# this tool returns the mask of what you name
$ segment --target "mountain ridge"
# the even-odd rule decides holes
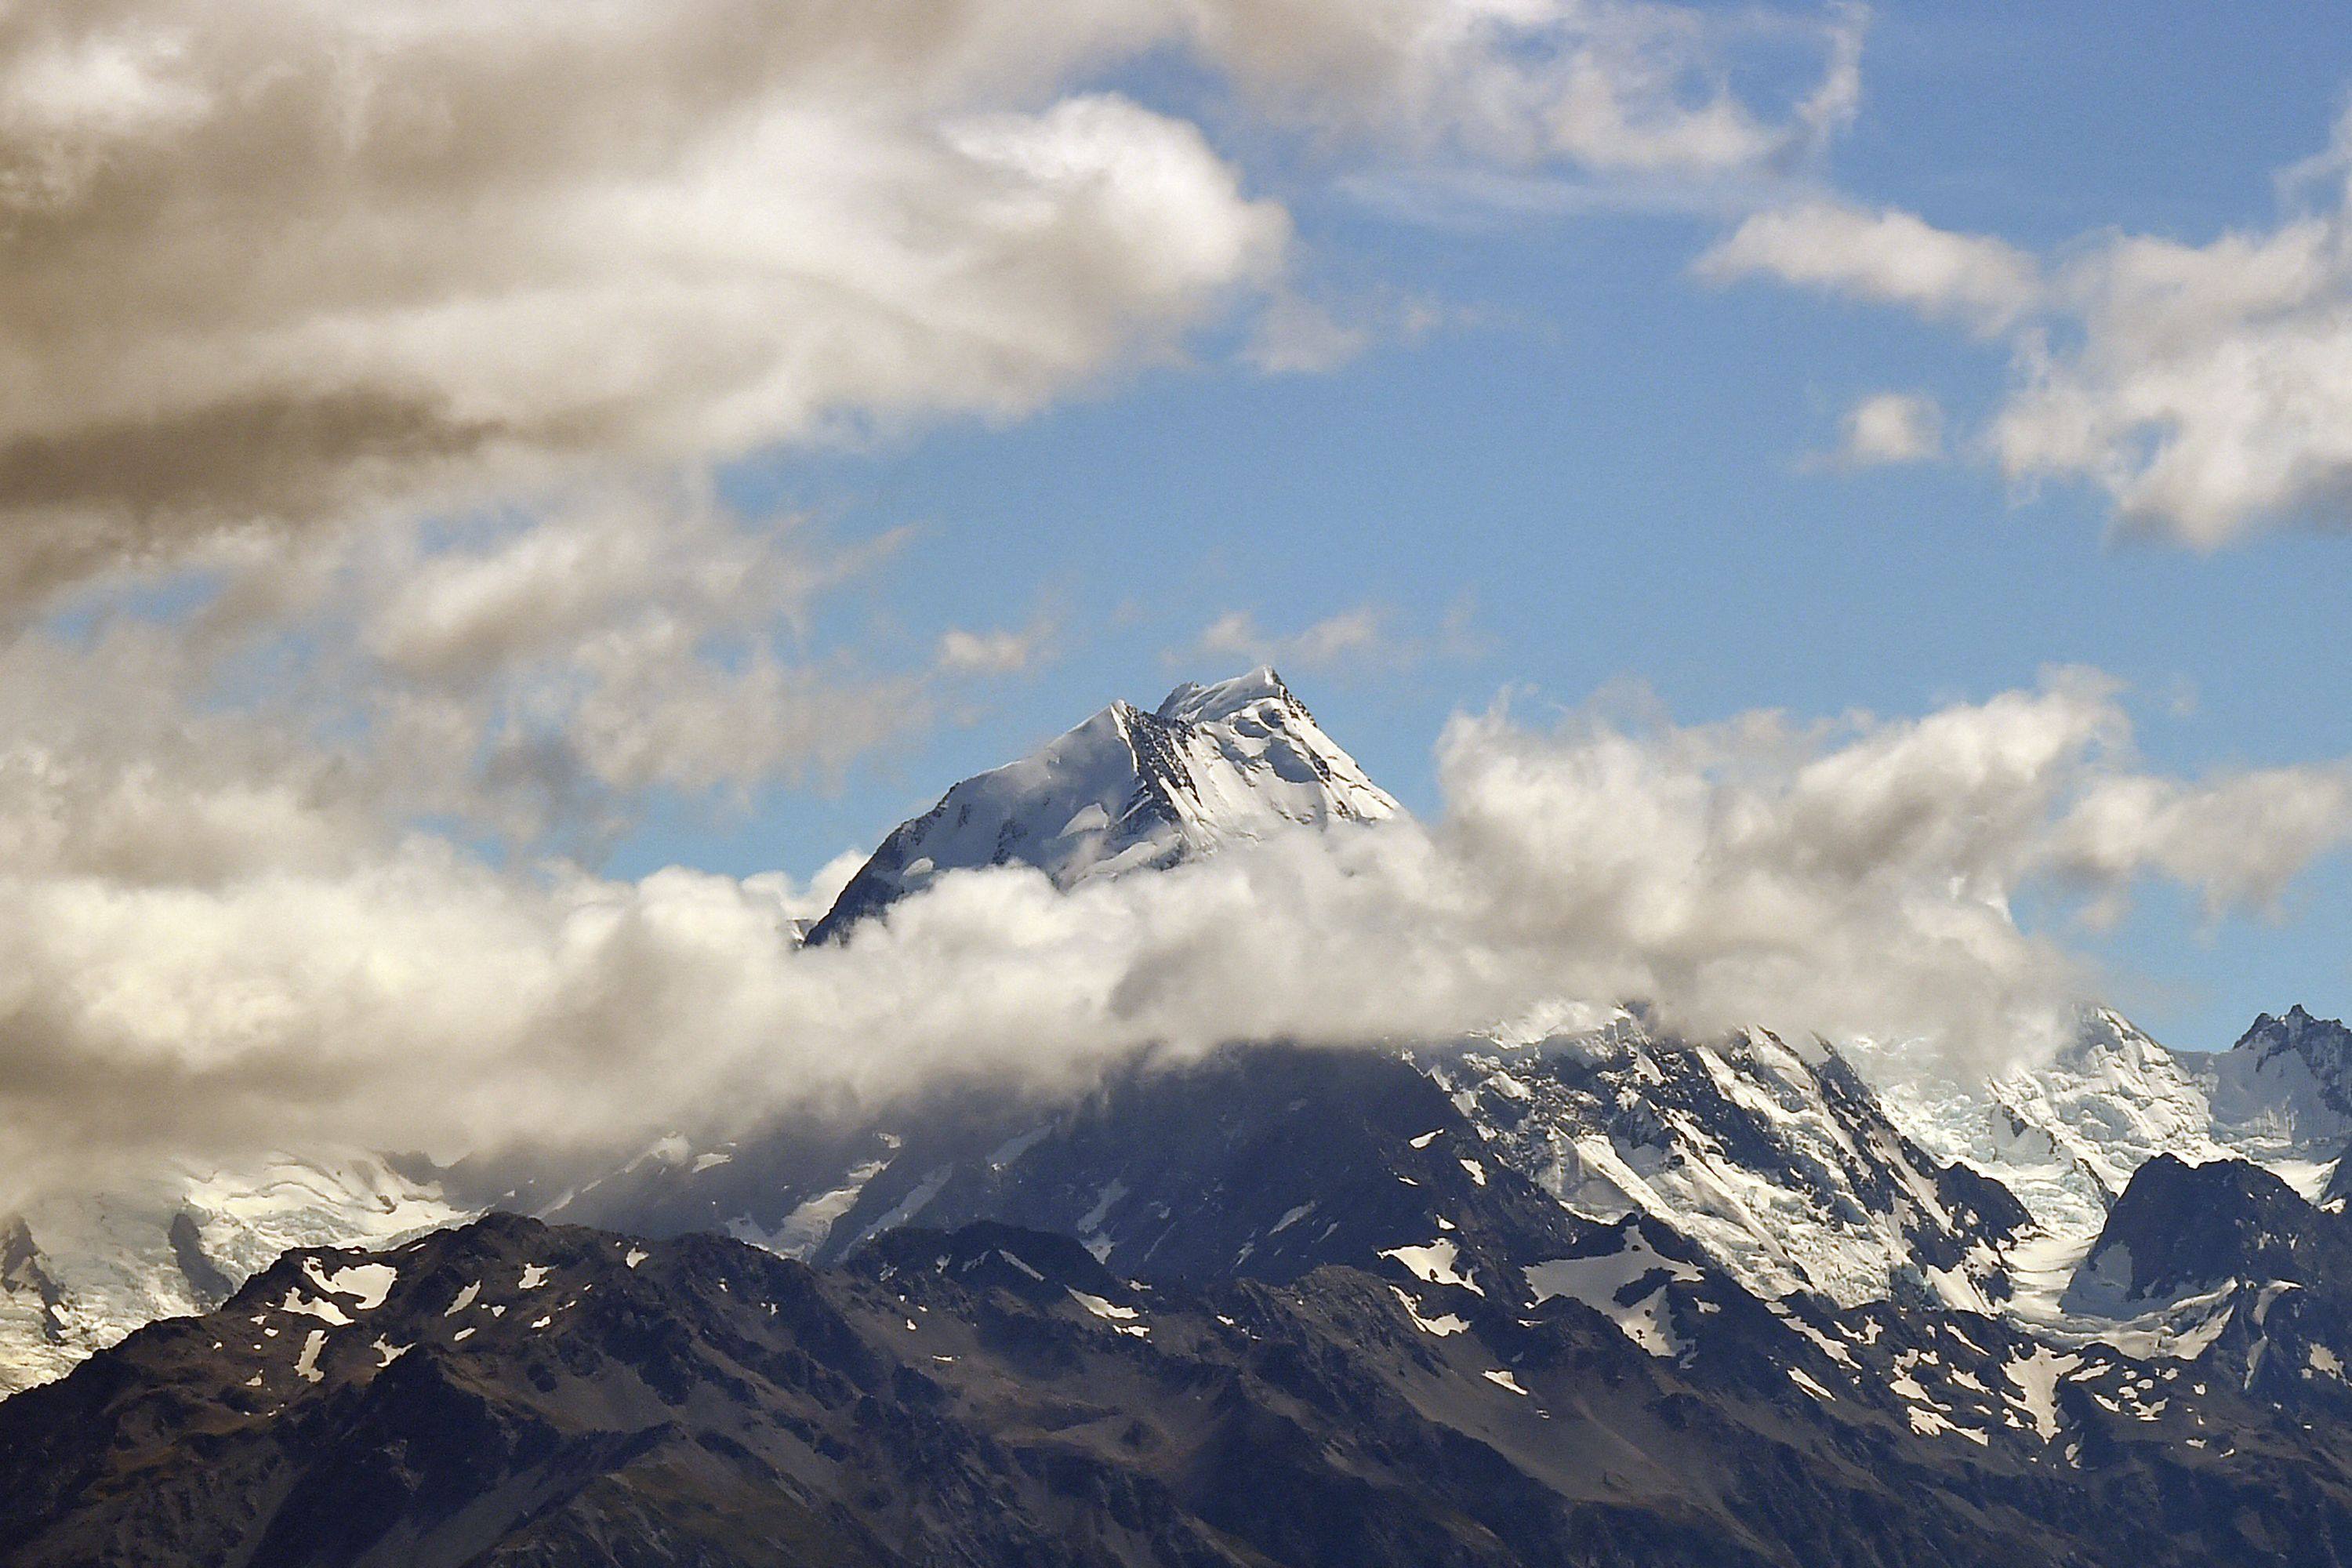
[[[1646,1248],[1643,1228],[1591,1238],[1555,1273],[1594,1282],[1527,1305],[1457,1292],[1439,1310],[1360,1269],[1327,1264],[1283,1286],[1243,1279],[1139,1288],[1068,1240],[1005,1226],[900,1231],[822,1270],[717,1237],[649,1240],[498,1215],[386,1251],[296,1250],[209,1315],[152,1325],[55,1383],[0,1405],[0,1558],[13,1568],[398,1563],[422,1568],[583,1563],[1084,1568],[1519,1568],[1526,1564],[1764,1568],[1934,1561],[1980,1568],[2165,1568],[2236,1560],[2338,1568],[2352,1558],[2352,1449],[2295,1384],[2268,1400],[2096,1348],[2059,1357],[1990,1318],[1767,1304]],[[1677,1312],[1679,1352],[1644,1342],[1645,1309],[1691,1289],[1711,1310]]]
[[[679,1131],[611,1162],[473,1162],[433,1172],[371,1157],[285,1162],[247,1176],[179,1177],[17,1217],[0,1237],[0,1388],[43,1380],[152,1318],[205,1310],[290,1245],[386,1241],[501,1206],[656,1237],[718,1229],[776,1253],[835,1265],[876,1235],[908,1226],[1012,1223],[1069,1232],[1138,1277],[1219,1272],[1282,1282],[1328,1263],[1396,1273],[1392,1251],[1434,1259],[1439,1236],[1427,1200],[1491,1184],[1522,1206],[1518,1233],[1541,1230],[1530,1205],[1550,1205],[1565,1237],[1640,1217],[1767,1300],[1815,1293],[1850,1308],[1884,1299],[2009,1316],[2072,1344],[2116,1328],[2061,1306],[2111,1209],[2147,1158],[2252,1159],[2316,1198],[2343,1141],[2331,1142],[2351,1035],[2297,1006],[2259,1018],[2233,1049],[2209,1059],[2169,1050],[2104,1008],[2060,1056],[1945,1101],[1890,1078],[1873,1048],[1738,1031],[1715,1041],[1650,1040],[1633,1013],[1581,1036],[1414,1043],[1404,1050],[1291,1058],[1263,1045],[1168,1076],[1153,1066],[1110,1074],[1093,1095],[1044,1102],[965,1092],[909,1104],[869,1126],[792,1115],[715,1144]],[[1270,667],[1219,682],[1179,684],[1153,712],[1117,701],[1029,758],[954,785],[932,810],[896,829],[835,904],[830,941],[908,889],[874,868],[926,863],[1029,864],[1066,884],[1181,860],[1262,834],[1376,822],[1396,811]],[[1379,1124],[1381,1104],[1420,1106],[1411,1137]],[[1466,1237],[1454,1258],[1476,1278]]]

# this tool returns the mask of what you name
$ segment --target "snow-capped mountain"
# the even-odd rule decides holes
[[[1168,865],[1234,841],[1255,839],[1286,828],[1387,819],[1402,810],[1322,729],[1271,668],[1209,685],[1180,684],[1153,712],[1118,700],[1025,758],[959,783],[929,811],[895,829],[808,934],[813,943],[829,940],[948,871],[1016,863],[1036,868],[1065,889],[1089,878]]]
[[[2010,1293],[2005,1251],[2029,1225],[2028,1215],[2002,1186],[1962,1164],[1933,1160],[1892,1124],[1865,1083],[1838,1053],[1817,1041],[1790,1042],[1759,1029],[1707,1044],[1655,1038],[1636,1017],[1623,1015],[1603,1028],[1527,1046],[1475,1047],[1427,1064],[1487,1138],[1496,1154],[1579,1212],[1604,1219],[1636,1212],[1664,1222],[1700,1243],[1750,1289],[1766,1298],[1814,1290],[1845,1305],[1891,1298],[1988,1310]]]
[[[58,1377],[83,1359],[154,1320],[211,1310],[289,1248],[307,1246],[383,1245],[471,1216],[445,1198],[437,1183],[413,1178],[378,1156],[356,1153],[324,1160],[282,1157],[249,1170],[174,1169],[143,1181],[120,1183],[100,1193],[55,1195],[0,1219],[0,1395]]]
[[[2001,1251],[2025,1216],[1994,1183],[1925,1154],[1887,1121],[1859,1078],[1832,1051],[1754,1034],[1700,1047],[1649,1040],[1635,1031],[1510,1054],[1427,1052],[1423,1063],[1480,1124],[1498,1167],[1517,1169],[1581,1214],[1607,1220],[1640,1213],[1681,1228],[1762,1294],[1815,1289],[1847,1304],[1897,1294],[1983,1309],[2008,1293]],[[1288,827],[1381,820],[1399,811],[1269,668],[1212,685],[1180,685],[1153,713],[1117,702],[1029,757],[954,785],[931,811],[895,830],[809,937],[823,942],[949,869],[1016,862],[1042,868],[1059,885],[1176,861]],[[906,1127],[907,1151],[845,1150],[822,1172],[809,1165],[805,1128],[619,1173],[589,1189],[576,1183],[545,1215],[656,1232],[711,1226],[792,1254],[832,1258],[858,1236],[895,1225],[991,1216],[1046,1226],[1088,1215],[1095,1193],[1135,1190],[1134,1175],[1117,1159],[1056,1179],[1086,1189],[1066,1215],[1036,1207],[1031,1162],[992,1146],[1077,1110],[1031,1110],[1020,1127],[941,1107],[928,1128]],[[788,1178],[760,1184],[752,1173],[769,1170]]]
[[[676,1132],[621,1157],[509,1155],[436,1169],[363,1156],[163,1176],[0,1220],[0,1391],[46,1384],[0,1404],[0,1536],[9,1563],[278,1561],[775,1561],[1032,1563],[1935,1562],[2063,1564],[2346,1560],[2330,1531],[2352,1509],[2352,1215],[2312,1201],[2352,1126],[2352,1033],[2293,1008],[2214,1057],[2174,1052],[2104,1010],[2053,1059],[1969,1086],[1923,1080],[1901,1052],[1749,1031],[1680,1041],[1624,1009],[1602,1025],[1358,1051],[1238,1041],[1196,1060],[1133,1060],[1059,1098],[964,1088],[859,1126],[803,1113],[719,1142]],[[822,941],[950,868],[1021,862],[1069,887],[1286,830],[1375,821],[1397,810],[1268,671],[1173,693],[1155,714],[1117,704],[1025,761],[967,782],[893,834],[828,916]]]

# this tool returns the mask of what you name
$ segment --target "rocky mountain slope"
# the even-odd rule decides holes
[[[2006,1189],[1962,1163],[1933,1161],[1894,1125],[1867,1085],[1838,1052],[1817,1041],[1790,1043],[1759,1029],[1706,1044],[1657,1037],[1629,1014],[1602,1029],[1514,1047],[1496,1045],[1424,1056],[1429,1071],[1453,1089],[1497,1161],[1525,1173],[1572,1210],[1601,1217],[1643,1213],[1696,1239],[1750,1289],[1769,1297],[1810,1289],[1847,1304],[1891,1299],[1989,1310],[2011,1293],[2005,1252],[2026,1233],[2032,1219]]]
[[[1775,1310],[1705,1269],[1600,1235],[1586,1253],[1418,1300],[1373,1272],[1328,1264],[1283,1285],[1231,1279],[1150,1289],[1129,1283],[1073,1240],[992,1225],[894,1232],[824,1271],[716,1237],[654,1242],[499,1216],[389,1251],[290,1254],[210,1315],[155,1324],[58,1382],[0,1405],[0,1562],[15,1564],[577,1563],[1340,1564],[2001,1564],[2342,1563],[2352,1552],[2352,1458],[2338,1429],[2306,1430],[2302,1407],[2101,1351],[2059,1357],[1988,1319],[1872,1307],[1843,1314]],[[1613,1321],[1590,1298],[1664,1304],[1679,1326],[1671,1342]]]

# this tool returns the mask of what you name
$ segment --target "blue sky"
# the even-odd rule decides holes
[[[2011,374],[2008,347],[1904,315],[1759,282],[1701,283],[1689,267],[1727,226],[1722,212],[1613,210],[1402,218],[1337,181],[1286,186],[1317,286],[1343,298],[1409,298],[1435,307],[1443,324],[1318,374],[1261,374],[1214,333],[1193,341],[1185,363],[1133,371],[1024,420],[932,423],[850,449],[798,447],[738,467],[730,486],[749,506],[804,510],[845,540],[911,526],[911,541],[820,620],[814,641],[917,664],[946,626],[1052,625],[1052,658],[1019,676],[975,686],[962,712],[829,786],[772,792],[748,817],[667,812],[614,857],[624,872],[678,860],[729,870],[810,869],[844,847],[866,845],[957,777],[1019,753],[1117,695],[1141,700],[1236,662],[1186,651],[1208,622],[1239,610],[1274,636],[1368,605],[1385,615],[1397,656],[1287,672],[1331,731],[1411,806],[1434,807],[1431,744],[1447,715],[1506,693],[1528,716],[1631,682],[1687,723],[1757,708],[1906,714],[2031,683],[2048,665],[2091,664],[2127,682],[2141,749],[2154,764],[2189,773],[2352,754],[2352,609],[2339,592],[2352,541],[2319,529],[2266,532],[2211,553],[2113,534],[2106,496],[2077,481],[2014,487],[1981,461],[1836,471],[1821,462],[1851,401],[1884,387],[1929,393],[1959,422],[1989,407]],[[1861,111],[1815,177],[1852,199],[2044,251],[2108,229],[2197,243],[2276,221],[2275,171],[2321,152],[2352,79],[2352,38],[2328,6],[1885,5],[1868,29]],[[2174,1044],[2221,1046],[2260,1008],[2352,1008],[2345,869],[2332,862],[2304,881],[2281,921],[2203,919],[2186,897],[2152,889],[2120,931],[2091,940],[2127,1009]],[[1291,178],[1279,159],[1248,169],[1263,185]]]

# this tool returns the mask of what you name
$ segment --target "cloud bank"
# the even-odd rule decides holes
[[[1771,163],[1832,132],[1852,109],[1860,28],[1853,16],[1723,25],[1680,7],[1594,0],[1114,0],[1072,8],[986,0],[772,5],[745,0],[594,0],[576,7],[471,7],[428,0],[331,7],[296,0],[69,0],[0,20],[0,597],[34,596],[128,561],[176,560],[196,542],[399,507],[458,505],[635,466],[700,462],[929,414],[1013,417],[1127,366],[1178,353],[1187,331],[1278,284],[1289,263],[1290,216],[1213,148],[1200,124],[1099,85],[1169,53],[1196,61],[1259,121],[1384,155],[1717,172]],[[1799,34],[1823,59],[1814,89],[1773,116],[1720,85],[1727,62],[1757,32]]]
[[[842,945],[797,950],[786,929],[824,900],[776,875],[740,880],[677,868],[623,883],[562,867],[495,868],[430,837],[342,842],[332,795],[256,804],[254,831],[276,847],[230,876],[91,859],[91,838],[8,845],[0,886],[18,916],[0,936],[0,1162],[21,1186],[152,1156],[360,1143],[456,1152],[516,1139],[620,1145],[683,1125],[719,1135],[782,1109],[863,1110],[967,1080],[1065,1087],[1146,1051],[1192,1053],[1238,1037],[1283,1037],[1341,1047],[1449,1037],[1570,1002],[1654,1001],[1668,1025],[1698,1033],[1743,1025],[1925,1040],[1958,1061],[1990,1065],[2048,1047],[2095,978],[2058,931],[2022,931],[2009,911],[2020,891],[2104,920],[2147,878],[2183,885],[2217,910],[2268,907],[2304,868],[2352,836],[2352,764],[2182,780],[2140,771],[2116,689],[2073,671],[2027,689],[1909,719],[1801,723],[1767,712],[1705,727],[1631,730],[1591,719],[1531,728],[1501,710],[1455,719],[1438,745],[1445,807],[1433,821],[1285,836],[1176,868],[1055,892],[1041,875],[1012,868],[950,876]]]

